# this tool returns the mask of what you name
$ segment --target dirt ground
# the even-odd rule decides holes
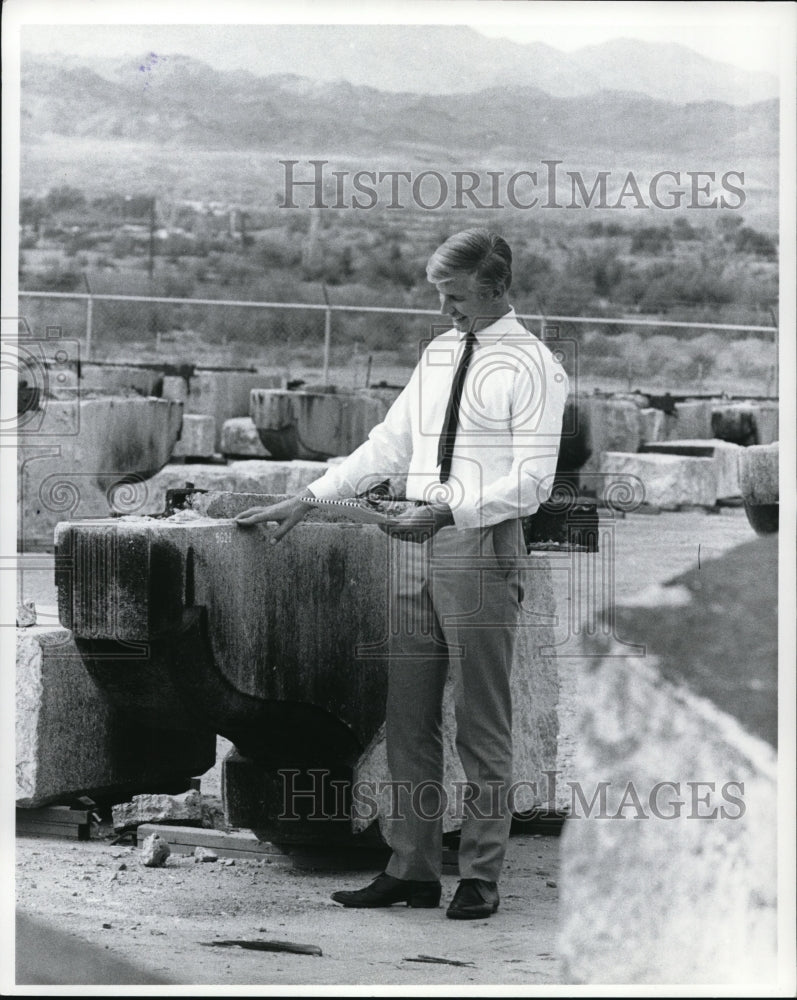
[[[19,838],[17,842],[17,894],[19,911],[70,935],[68,943],[93,942],[99,950],[83,952],[83,960],[103,975],[103,961],[120,958],[165,983],[267,986],[316,984],[477,985],[492,983],[545,984],[561,982],[555,943],[558,886],[558,854],[558,837],[536,835],[511,838],[499,912],[487,921],[454,921],[446,919],[444,907],[456,888],[456,876],[444,876],[444,904],[437,910],[419,910],[401,906],[371,911],[344,909],[329,898],[334,889],[360,886],[371,880],[370,872],[301,871],[253,861],[197,863],[191,857],[172,855],[163,868],[144,868],[136,848],[113,847],[101,840],[76,844],[54,839]],[[235,939],[264,940],[317,945],[321,956],[206,946],[201,943]],[[17,976],[24,981],[26,967],[36,978],[62,967],[57,948],[26,956],[23,946]],[[425,955],[465,964],[453,965],[411,961]]]
[[[403,988],[504,986],[539,988],[565,982],[557,951],[560,837],[525,834],[511,837],[498,912],[487,921],[447,921],[444,908],[456,888],[456,876],[445,874],[443,902],[439,910],[415,910],[402,906],[373,911],[347,910],[329,900],[332,890],[364,885],[376,871],[299,870],[253,861],[195,863],[192,858],[173,855],[161,870],[143,867],[137,849],[100,838],[78,843],[60,839],[21,837],[16,839],[17,983],[175,984],[216,987],[216,992],[247,986],[277,993],[280,987],[395,986]],[[611,561],[616,569],[615,600],[668,579],[754,536],[742,510],[709,514],[701,512],[630,515],[616,523]],[[212,946],[210,942],[231,939],[265,940],[316,945],[323,953],[319,956]],[[575,659],[561,659],[562,699],[560,718],[563,746],[575,738],[575,712],[570,700]],[[554,574],[562,624],[574,594],[566,573]],[[413,961],[428,955],[456,965]]]

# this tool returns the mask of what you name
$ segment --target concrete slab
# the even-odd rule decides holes
[[[606,497],[620,493],[632,496],[639,502],[656,506],[669,507],[685,504],[713,507],[717,500],[717,484],[714,460],[709,458],[695,458],[664,454],[631,454],[616,452],[605,452],[602,458],[600,473]]]
[[[388,407],[386,401],[379,397],[360,393],[314,392],[282,390],[254,390],[251,396],[250,415],[258,431],[262,444],[273,457],[281,459],[299,458],[321,460],[335,456],[348,455],[366,439],[369,431],[383,419]]]
[[[40,806],[86,794],[99,799],[145,791],[185,788],[191,775],[200,773],[213,764],[216,743],[212,735],[147,729],[109,705],[92,682],[67,629],[34,627],[17,630],[16,697],[16,805],[25,808]],[[130,670],[135,670],[135,649],[128,649]]]
[[[714,462],[717,485],[717,499],[737,498],[741,495],[739,476],[739,465],[742,448],[736,444],[718,439],[688,439],[663,442],[648,442],[642,445],[641,452],[653,454],[668,454],[692,457],[710,458]]]
[[[637,598],[637,606],[620,607],[610,635],[586,637],[578,680],[578,732],[574,768],[572,819],[566,821],[562,841],[561,947],[564,981],[575,984],[774,984],[777,977],[777,816],[775,739],[777,730],[777,542],[760,538]],[[645,651],[635,657],[614,636],[628,636]]]

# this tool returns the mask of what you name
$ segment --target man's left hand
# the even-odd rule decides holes
[[[443,504],[426,504],[421,506],[410,508],[401,515],[392,519],[389,523],[379,525],[382,530],[392,537],[416,543],[424,542],[428,540],[442,528],[454,524],[454,519],[450,507]]]

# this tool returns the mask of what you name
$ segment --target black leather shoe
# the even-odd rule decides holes
[[[406,903],[409,907],[422,908],[434,908],[439,905],[441,894],[441,885],[439,881],[421,881],[397,879],[383,872],[368,886],[362,889],[353,891],[338,891],[332,894],[331,899],[348,907],[373,908],[390,906],[396,903]]]
[[[453,919],[477,919],[489,917],[497,911],[500,902],[496,883],[480,879],[472,878],[461,880],[454,896],[447,910],[447,917]]]

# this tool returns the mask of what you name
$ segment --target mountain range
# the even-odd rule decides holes
[[[778,103],[773,98],[742,106],[705,98],[684,104],[627,90],[599,90],[579,96],[549,92],[527,83],[493,85],[474,92],[426,93],[380,89],[346,80],[331,82],[290,72],[261,77],[249,71],[218,70],[195,58],[175,54],[149,55],[135,59],[87,66],[73,59],[27,55],[23,58],[20,107],[23,143],[33,144],[48,135],[141,141],[198,149],[278,149],[284,153],[344,151],[351,153],[448,151],[476,156],[499,151],[522,159],[576,151],[605,158],[628,152],[650,152],[669,159],[682,154],[701,154],[703,169],[709,156],[736,169],[744,165],[728,158],[778,156]]]
[[[186,52],[220,72],[236,72],[243,66],[255,77],[292,73],[323,83],[345,82],[392,93],[438,94],[470,93],[493,87],[533,87],[559,98],[587,96],[603,90],[623,90],[681,104],[705,101],[746,104],[778,97],[778,79],[773,73],[751,72],[705,57],[684,45],[646,42],[621,38],[567,52],[539,42],[522,44],[503,37],[487,37],[464,25],[332,25],[149,25],[146,35],[153,50],[148,54],[158,65],[149,76],[164,66],[170,52]],[[119,61],[103,57],[101,42],[91,56],[73,57],[73,65],[86,66],[110,80],[118,80]],[[35,52],[35,35],[30,35],[30,55]]]

